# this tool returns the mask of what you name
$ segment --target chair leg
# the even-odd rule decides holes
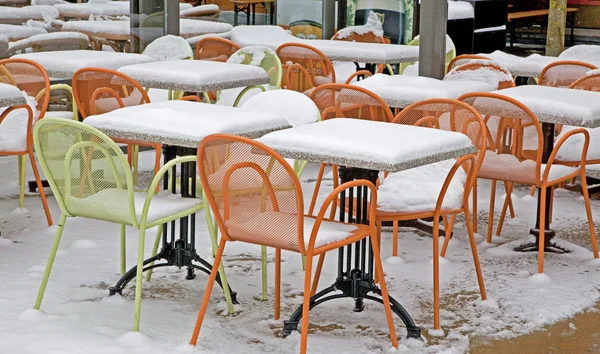
[[[389,295],[387,290],[387,286],[383,277],[383,268],[380,253],[379,243],[377,239],[373,237],[370,237],[375,265],[375,270],[377,274],[380,274],[381,278],[379,283],[387,322],[390,335],[391,342],[393,347],[397,348],[398,346],[397,336],[395,328],[391,311],[391,306],[389,300]]]
[[[546,209],[545,205],[546,201],[546,186],[542,186],[540,189],[540,212],[539,221],[538,254],[538,273],[543,273],[544,262],[545,234],[545,213]]]
[[[316,199],[317,199],[324,172],[325,166],[324,162],[320,164],[320,165],[318,174],[315,182],[315,186],[313,192],[313,193],[308,211],[308,215],[313,215],[314,210],[316,203]]]
[[[496,233],[496,236],[500,236],[502,230],[503,224],[505,220],[507,209],[512,209],[512,201],[511,196],[513,183],[505,182],[506,196],[501,213],[498,226]],[[514,212],[510,213],[514,219]]]
[[[267,250],[266,246],[261,246],[261,265],[262,281],[262,285],[261,300],[263,301],[267,301],[268,299],[268,291],[267,276],[268,278],[267,269]]]
[[[31,150],[28,152],[32,168],[40,195],[48,225],[48,226],[52,226],[53,224],[52,218],[43,187],[38,169],[35,160],[35,158]]]
[[[433,231],[433,297],[434,317],[434,321],[433,330],[439,330],[440,326],[439,293],[439,243],[439,216],[434,216]]]
[[[550,218],[549,222],[550,226],[552,224],[553,216],[553,211],[554,195],[555,187],[557,186],[555,186],[551,188],[550,199],[549,208],[550,206],[549,214],[549,218]],[[561,187],[564,188],[564,187],[565,186]]]
[[[120,270],[122,277],[126,272],[126,225],[122,224],[121,226],[120,224]]]
[[[151,257],[153,257],[157,254],[160,241],[162,237],[163,224],[162,226],[162,224],[158,226],[157,234],[156,234],[152,250]],[[147,271],[146,277],[146,281],[149,282],[151,279],[153,269],[151,269]],[[155,262],[152,262],[148,265],[152,266]]]
[[[585,176],[582,176],[581,183],[583,191],[584,199],[588,221],[590,235],[594,257],[596,260],[599,256],[594,224],[593,221],[592,214],[589,197],[589,193],[587,183]]]
[[[456,213],[450,217],[450,220],[448,224],[445,228],[445,234],[443,246],[442,245],[441,257],[445,257],[447,249],[449,243],[453,228],[456,217]]]
[[[197,319],[190,342],[190,344],[195,346],[197,342],[199,334],[202,324],[207,308],[210,298],[211,293],[216,279],[217,273],[217,269],[222,267],[221,261],[226,241],[224,238],[222,238],[219,245],[218,249],[207,284],[201,304]]]
[[[505,187],[507,191],[507,198],[509,201],[508,207],[509,207],[510,214],[511,218],[513,218],[514,219],[516,214],[515,214],[513,201],[512,200],[512,194],[514,183],[512,182],[505,182]]]
[[[145,233],[145,227],[141,227],[139,230],[138,251],[137,261],[136,278],[135,298],[134,311],[134,319],[133,332],[139,332],[142,294],[143,267],[144,257]]]
[[[496,180],[492,180],[491,188],[490,203],[489,209],[488,224],[488,229],[487,242],[490,243],[492,242],[493,219],[494,215],[495,198],[496,190]]]
[[[132,167],[133,169],[133,184],[137,186],[138,178],[138,168],[139,150],[139,146],[137,145],[133,145]]]
[[[534,186],[533,184],[530,189],[530,196],[534,196],[536,188],[535,184]]]
[[[306,354],[307,348],[307,341],[309,325],[310,296],[311,290],[311,281],[312,269],[313,255],[309,253],[307,256],[304,285],[303,305],[301,318],[302,318],[301,336],[300,353],[302,354]]]
[[[312,283],[311,296],[315,295],[318,285],[324,261],[326,253],[326,252],[319,255],[319,259],[318,260],[316,269],[314,279]]]
[[[392,235],[393,240],[393,244],[392,248],[393,256],[396,257],[398,256],[398,242],[399,244],[398,235],[398,222],[397,220],[393,220],[392,225],[393,223],[393,237]]]
[[[18,157],[17,155],[18,163],[18,169],[19,191],[19,208],[23,208],[24,206],[25,189],[26,179],[26,156],[24,155],[19,155]]]
[[[478,215],[477,194],[477,182],[478,180],[476,179],[473,185],[473,189],[472,193],[473,197],[473,203],[472,201],[473,207],[473,229],[476,234],[478,227]]]
[[[62,213],[59,223],[58,228],[56,232],[55,238],[51,247],[46,266],[40,287],[38,293],[34,307],[34,309],[39,310],[42,302],[45,291],[52,268],[61,238],[66,220],[66,215]]]
[[[280,290],[281,284],[281,249],[277,248],[275,251],[275,288],[274,293],[275,291],[274,312],[274,320],[279,320],[280,316],[280,298],[281,288]]]
[[[475,268],[479,287],[482,300],[486,300],[487,296],[486,292],[483,278],[477,249],[477,244],[474,235],[473,229],[468,219],[469,217],[469,211],[465,209],[465,223],[467,227],[472,254]]]

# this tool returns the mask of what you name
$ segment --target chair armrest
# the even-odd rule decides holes
[[[199,97],[191,95],[187,96],[184,96],[179,98],[178,100],[189,101],[201,102],[199,103],[203,102],[202,101]]]
[[[589,141],[590,139],[588,131],[582,128],[578,128],[570,131],[564,134],[558,141],[555,145],[549,158],[541,181],[543,182],[549,182],[548,179],[551,168],[555,161],[557,153],[566,141],[573,136],[581,133],[584,137],[584,142],[582,150],[580,167],[582,171],[585,171],[585,163],[589,146]]]
[[[0,125],[4,119],[8,116],[8,114],[19,109],[25,109],[28,111],[27,134],[26,138],[27,144],[27,148],[33,150],[33,111],[28,104],[22,104],[24,105],[11,106],[4,110],[0,116]]]
[[[358,71],[357,71],[347,78],[345,84],[351,84],[352,80],[358,76],[367,77],[374,75],[369,71],[367,70],[360,70]]]
[[[259,89],[263,91],[261,92],[265,92],[266,91],[264,87],[260,85],[257,85],[253,86],[249,86],[245,88],[239,93],[234,102],[234,103],[233,107],[237,107],[242,98],[246,93],[252,89]]]

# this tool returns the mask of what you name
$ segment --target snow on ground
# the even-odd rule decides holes
[[[133,295],[131,286],[120,296],[108,297],[108,288],[118,280],[118,225],[79,218],[68,219],[41,311],[31,310],[56,227],[47,228],[37,195],[27,195],[25,207],[29,212],[13,212],[17,206],[16,157],[0,158],[0,180],[9,182],[0,193],[0,282],[3,286],[0,295],[0,351],[8,353],[176,353],[181,352],[214,353],[290,353],[299,351],[299,333],[282,340],[279,336],[283,322],[272,320],[273,299],[260,302],[260,247],[233,243],[227,246],[224,260],[229,281],[240,302],[236,316],[226,316],[225,302],[218,286],[213,292],[197,350],[188,346],[207,278],[202,272],[193,280],[185,280],[185,271],[174,268],[156,269],[152,281],[144,284],[140,335],[132,332]],[[400,229],[399,257],[391,257],[391,231],[382,234],[384,266],[390,290],[423,329],[424,341],[408,340],[400,321],[396,319],[401,353],[466,352],[470,336],[481,335],[503,338],[528,332],[591,307],[599,298],[598,262],[593,262],[588,240],[578,236],[586,233],[583,202],[578,194],[564,190],[556,191],[554,228],[562,239],[574,239],[585,248],[563,241],[574,252],[568,255],[546,254],[546,276],[533,276],[537,267],[537,255],[533,253],[517,254],[506,244],[526,235],[535,217],[535,199],[528,196],[528,187],[515,189],[513,197],[518,218],[508,220],[501,237],[495,239],[492,245],[478,244],[489,300],[481,302],[462,218],[457,221],[446,259],[441,265],[441,310],[443,332],[432,330],[432,304],[431,237],[408,229]],[[310,312],[313,331],[309,336],[309,353],[341,352],[366,353],[388,352],[391,348],[380,304],[366,302],[366,311],[356,314],[351,300],[337,300],[320,305]],[[303,274],[300,256],[283,251],[282,280],[282,319],[286,319],[301,302]],[[485,233],[490,184],[480,181],[479,197],[479,233]],[[200,216],[197,220],[197,251],[210,262],[210,244],[205,222]],[[336,255],[332,252],[326,260],[320,286],[327,286],[335,276]],[[128,228],[127,254],[129,267],[135,263],[137,236],[135,229]],[[316,166],[310,164],[302,179],[307,201],[314,186]],[[269,250],[269,293],[273,292],[274,252]],[[141,153],[142,170],[151,169],[152,153]],[[55,198],[48,199],[56,223],[60,217]],[[331,189],[331,181],[325,181],[320,193],[321,201]],[[155,231],[149,229],[146,247],[148,256]],[[592,205],[596,219],[600,218],[600,202],[593,200]],[[502,204],[502,188],[498,188],[497,215]]]

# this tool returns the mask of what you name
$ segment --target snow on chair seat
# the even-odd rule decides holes
[[[192,49],[186,40],[181,37],[172,35],[167,35],[156,39],[149,44],[141,54],[147,55],[158,61],[178,60],[193,59],[193,53]]]
[[[515,83],[512,76],[508,70],[489,60],[481,59],[470,60],[468,63],[456,67],[446,74],[443,80],[446,81],[462,81],[466,80],[471,81],[478,81],[485,82],[497,85],[497,89],[501,89],[514,87]]]
[[[41,34],[32,36],[22,40],[10,43],[8,54],[11,55],[20,52],[30,51],[35,52],[58,51],[81,50],[88,49],[90,43],[89,38],[86,34],[71,32],[55,32],[53,33]]]
[[[5,151],[23,151],[27,150],[27,138],[29,115],[27,110],[23,109],[17,109],[7,114],[0,122],[0,152]],[[34,118],[32,123],[34,123],[39,113],[36,109],[37,103],[35,99],[24,94],[28,104],[34,114]],[[0,115],[1,117],[8,108],[0,108]]]
[[[595,65],[580,61],[570,60],[559,60],[547,65],[541,72],[538,79],[538,85],[556,87],[568,87],[588,72],[593,70],[598,69]]]

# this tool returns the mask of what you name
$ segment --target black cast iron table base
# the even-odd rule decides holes
[[[374,279],[374,258],[370,242],[364,239],[346,247],[338,249],[338,274],[334,283],[311,297],[309,306],[311,310],[318,305],[331,300],[343,298],[351,298],[355,300],[354,312],[363,312],[365,299],[383,304],[381,292]],[[339,207],[340,212],[339,221],[343,222],[352,218],[354,222],[368,224],[368,187],[357,187],[341,193]],[[366,179],[376,184],[378,176],[378,171],[339,166],[339,175],[342,184],[357,179]],[[403,321],[407,330],[407,337],[412,338],[421,338],[421,329],[417,327],[411,317],[399,302],[389,296],[392,311]],[[288,320],[284,321],[284,327],[282,333],[283,338],[287,336],[297,329],[301,319],[303,305],[300,305]],[[348,204],[346,207],[346,194],[348,194]]]

